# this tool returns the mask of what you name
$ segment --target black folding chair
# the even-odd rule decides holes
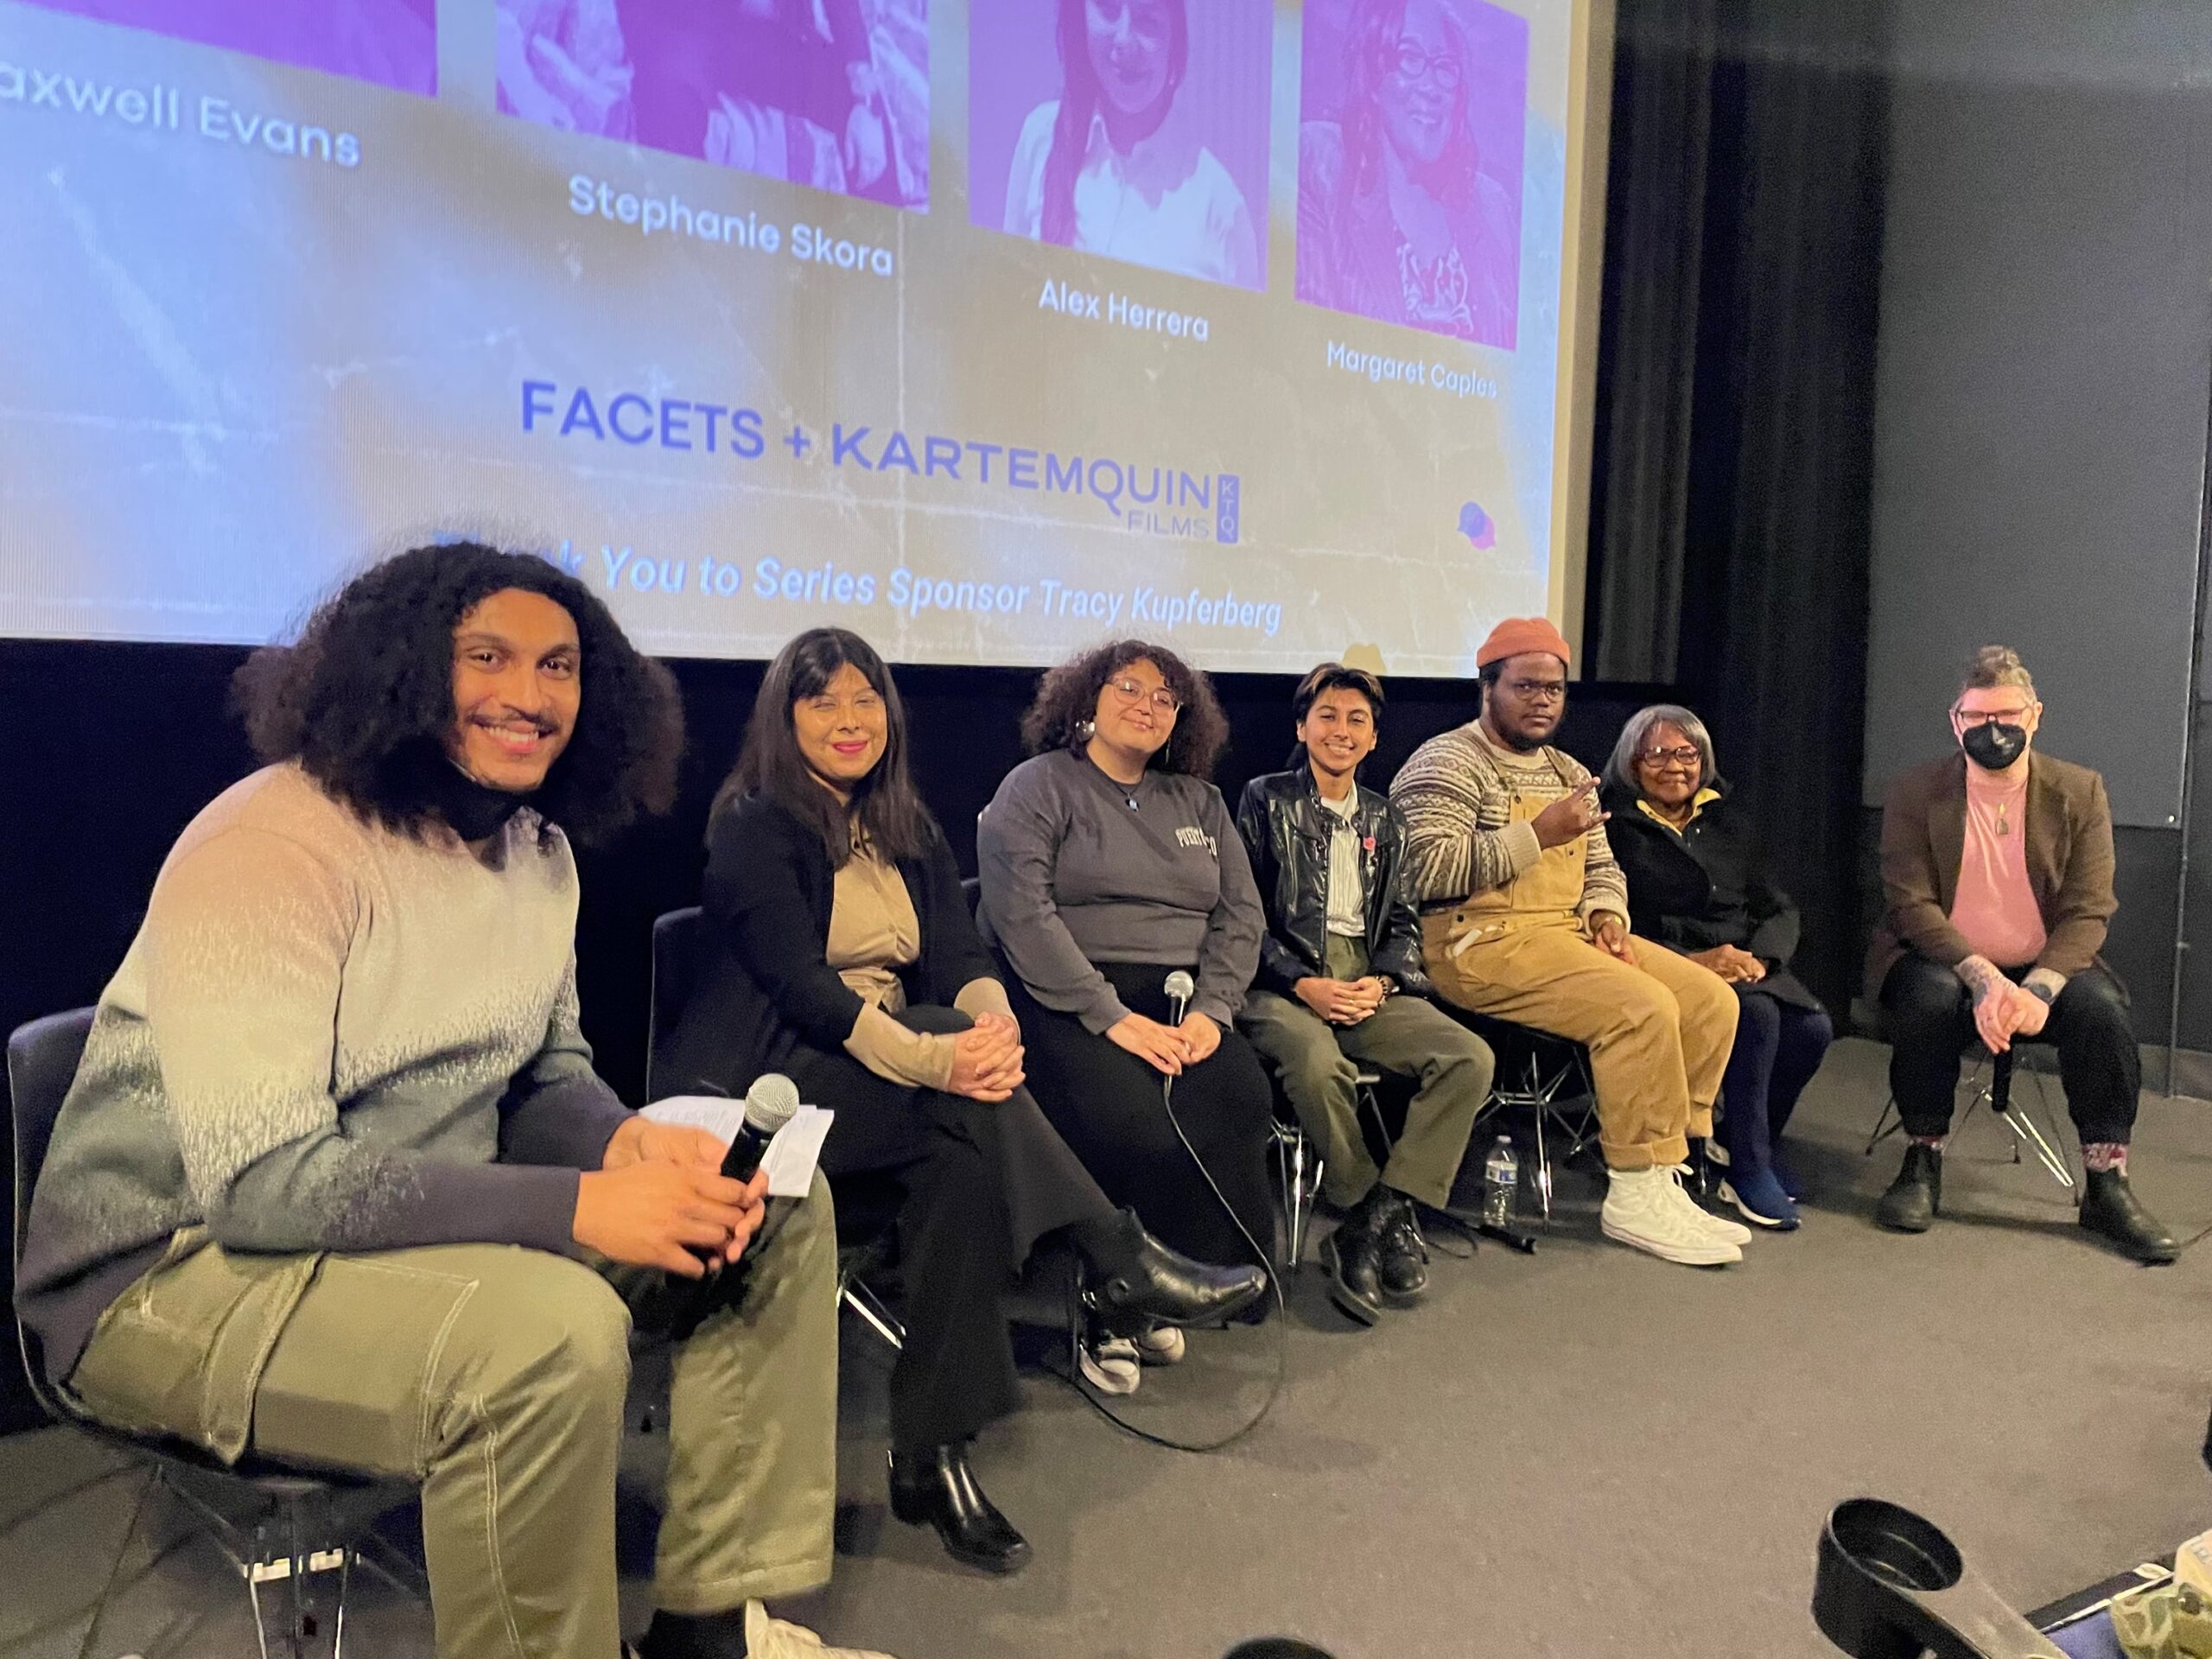
[[[1954,1127],[1954,1134],[1964,1132],[1977,1106],[1986,1106],[1994,1120],[2010,1131],[2012,1163],[2022,1163],[2022,1149],[2029,1150],[2062,1188],[2078,1196],[2078,1185],[2069,1158],[2060,1148],[2053,1109],[2044,1076],[2045,1065],[2055,1064],[2055,1051],[2024,1041],[1993,1058],[1977,1036],[1964,1049],[1972,1064],[1966,1080],[1975,1092]],[[1894,1096],[1888,1095],[1862,1151],[1869,1158],[1879,1142],[1904,1129]],[[1861,1000],[1853,1004],[1853,1024],[1878,1042],[1889,1043],[1886,1019],[1878,1005]],[[2033,1081],[2044,1122],[2024,1103],[2013,1100],[2012,1083],[2022,1058]]]
[[[308,1576],[334,1570],[337,1575],[332,1632],[332,1659],[341,1656],[347,1591],[355,1562],[375,1569],[408,1592],[427,1600],[427,1587],[412,1565],[371,1535],[376,1521],[416,1497],[412,1483],[299,1467],[250,1452],[232,1465],[180,1439],[121,1432],[86,1418],[48,1381],[35,1336],[23,1325],[18,1328],[22,1360],[31,1394],[53,1421],[123,1451],[146,1468],[149,1477],[98,1600],[79,1653],[90,1654],[149,1498],[158,1487],[177,1500],[193,1515],[244,1578],[250,1595],[260,1655],[267,1659],[270,1638],[261,1599],[264,1585],[282,1583],[286,1595],[283,1637],[297,1659],[317,1628]],[[85,1007],[30,1022],[12,1033],[6,1056],[14,1128],[12,1261],[20,1284],[31,1199],[54,1126],[92,1026],[93,1010]]]
[[[1484,1131],[1516,1115],[1525,1115],[1532,1123],[1535,1156],[1534,1185],[1543,1224],[1549,1226],[1554,1188],[1554,1138],[1564,1138],[1556,1161],[1570,1161],[1597,1144],[1599,1132],[1593,1081],[1585,1046],[1560,1036],[1440,1001],[1438,1005],[1485,1040],[1495,1052],[1496,1065],[1491,1094],[1477,1117],[1469,1142],[1470,1157],[1479,1156],[1478,1139]]]

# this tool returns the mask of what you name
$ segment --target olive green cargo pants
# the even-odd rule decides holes
[[[459,1245],[320,1256],[300,1289],[299,1259],[236,1255],[206,1242],[166,1258],[111,1305],[67,1384],[88,1415],[124,1430],[166,1432],[234,1453],[238,1425],[255,1452],[419,1480],[438,1654],[444,1659],[611,1659],[620,1649],[614,1505],[633,1312],[649,1320],[664,1275],[509,1246]],[[837,1363],[835,1216],[820,1177],[808,1200],[776,1205],[740,1306],[716,1313],[677,1349],[672,1371],[666,1504],[656,1562],[655,1604],[676,1612],[704,1613],[818,1587],[831,1575]],[[279,1321],[267,1317],[273,1295],[291,1304]]]

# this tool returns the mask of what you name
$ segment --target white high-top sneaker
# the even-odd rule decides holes
[[[1677,1192],[1684,1202],[1713,1236],[1739,1246],[1751,1242],[1754,1235],[1749,1229],[1704,1208],[1687,1189],[1687,1166],[1675,1166],[1668,1170]]]
[[[1601,1211],[1601,1229],[1607,1237],[1668,1261],[1688,1265],[1714,1266],[1739,1262],[1743,1255],[1737,1244],[1712,1232],[1701,1224],[1708,1219],[1681,1188],[1672,1171],[1662,1167],[1637,1171],[1610,1170],[1607,1192]]]
[[[828,1647],[817,1635],[796,1625],[771,1618],[759,1601],[747,1602],[745,1610],[745,1633],[748,1659],[891,1659],[890,1656],[875,1651]]]

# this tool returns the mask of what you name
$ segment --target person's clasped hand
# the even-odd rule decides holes
[[[954,1037],[954,1064],[946,1084],[947,1092],[994,1103],[1007,1099],[1025,1081],[1024,1051],[1017,1024],[1009,1014],[986,1014],[977,1017],[972,1027]]]
[[[1166,1076],[1179,1076],[1186,1066],[1201,1063],[1217,1049],[1223,1038],[1219,1027],[1207,1015],[1193,1010],[1186,1014],[1180,1026],[1171,1026],[1130,1012],[1106,1029],[1107,1038]]]
[[[1318,1016],[1332,1025],[1356,1025],[1375,1012],[1385,997],[1382,981],[1372,976],[1352,982],[1310,976],[1296,982],[1292,988],[1298,1000]]]
[[[1730,983],[1756,983],[1766,976],[1766,965],[1757,957],[1732,944],[1723,944],[1707,950],[1689,954],[1689,959],[1707,968]]]
[[[2041,1000],[2009,980],[1998,979],[1974,1001],[1974,1014],[1978,1035],[1993,1055],[2007,1052],[2015,1035],[2034,1036],[2043,1030],[2050,1011]]]

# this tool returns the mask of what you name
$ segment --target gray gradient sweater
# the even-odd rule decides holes
[[[508,823],[490,868],[444,831],[427,844],[365,824],[289,764],[262,770],[223,793],[188,825],[162,868],[140,931],[105,992],[35,1191],[16,1302],[56,1379],[67,1378],[108,1303],[159,1259],[210,1242],[276,1263],[321,1253],[474,1241],[569,1251],[579,1170],[596,1167],[625,1109],[595,1074],[579,1029],[572,958],[578,881],[566,839],[525,810]]]

